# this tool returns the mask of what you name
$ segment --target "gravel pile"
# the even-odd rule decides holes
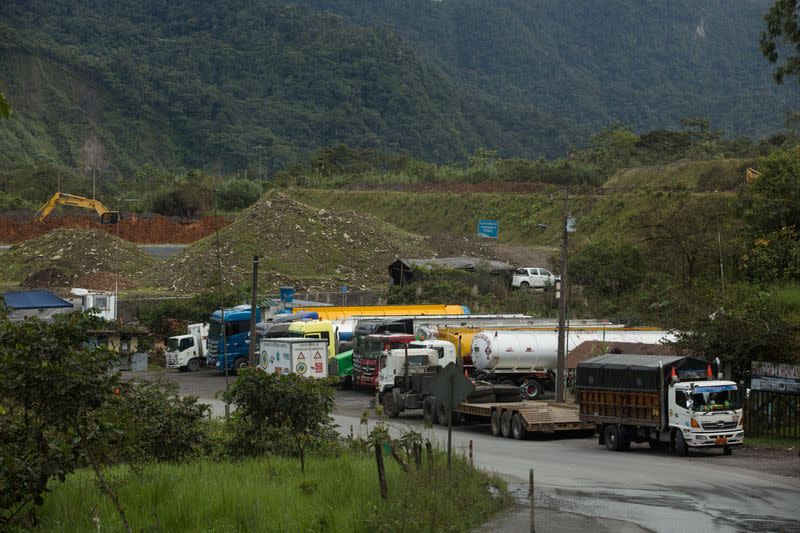
[[[7,281],[16,281],[27,287],[56,287],[79,286],[92,289],[100,289],[108,286],[109,277],[118,279],[126,288],[134,287],[147,270],[151,269],[156,261],[136,246],[104,231],[93,229],[60,229],[14,246],[0,254],[0,279]]]
[[[223,283],[232,286],[251,282],[252,255],[260,256],[260,286],[267,289],[289,284],[303,291],[338,290],[343,284],[355,289],[366,289],[385,285],[388,279],[387,266],[398,257],[432,258],[434,253],[428,241],[420,236],[407,233],[374,217],[353,212],[314,208],[296,201],[281,193],[276,193],[247,210],[232,224],[186,248],[182,253],[160,264],[145,277],[146,285],[177,291],[198,291],[218,286],[220,262]]]

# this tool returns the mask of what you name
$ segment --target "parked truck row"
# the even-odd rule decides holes
[[[458,423],[486,424],[494,435],[522,439],[530,432],[598,432],[598,442],[611,450],[623,451],[633,443],[649,443],[653,448],[668,447],[683,455],[691,448],[721,447],[726,454],[743,442],[741,402],[736,384],[722,379],[717,362],[715,372],[704,360],[671,356],[605,354],[579,363],[577,370],[577,404],[553,406],[537,400],[543,391],[554,388],[557,357],[557,330],[552,322],[519,315],[402,315],[384,305],[382,316],[348,316],[345,307],[324,315],[336,320],[322,320],[317,310],[303,310],[262,318],[257,310],[256,339],[249,339],[251,307],[241,306],[212,313],[210,324],[190,324],[188,333],[168,339],[167,367],[193,371],[205,362],[219,370],[247,367],[250,342],[257,342],[258,367],[271,373],[295,373],[311,378],[336,377],[342,385],[375,392],[389,417],[420,409],[426,422],[445,423],[451,414],[430,388],[431,381],[447,364],[456,364],[475,385],[475,392],[452,410]],[[657,344],[673,339],[668,332],[645,328],[631,329],[616,325],[586,322],[568,331],[567,350],[588,341]],[[414,306],[404,306],[403,311],[414,313]]]

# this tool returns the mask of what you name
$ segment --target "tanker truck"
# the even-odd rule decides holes
[[[500,384],[515,385],[523,388],[524,395],[529,399],[535,399],[541,396],[544,390],[553,390],[555,385],[555,372],[557,361],[558,331],[553,330],[516,331],[511,330],[488,330],[474,334],[470,352],[474,375],[477,380]],[[621,342],[648,344],[657,344],[675,339],[669,332],[650,329],[635,329],[622,328],[613,330],[599,329],[575,330],[569,331],[566,341],[567,352],[586,341],[597,341],[610,343]]]

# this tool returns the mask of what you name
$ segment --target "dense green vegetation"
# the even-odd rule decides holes
[[[584,124],[595,130],[615,122],[629,123],[637,130],[676,126],[683,116],[707,116],[714,125],[732,133],[761,136],[776,130],[786,112],[795,108],[798,90],[795,86],[776,87],[772,82],[769,65],[759,51],[759,33],[765,26],[763,17],[772,2],[768,0],[737,2],[734,10],[726,0],[651,2],[632,0],[595,1],[461,0],[412,0],[404,2],[389,0],[294,0],[298,3],[341,14],[351,21],[373,27],[391,25],[418,50],[458,80],[488,90],[510,101],[530,103],[545,111]],[[798,35],[787,25],[786,36]],[[795,8],[797,2],[779,1]]]
[[[34,164],[61,163],[73,169],[100,171],[103,175],[130,174],[146,161],[167,169],[198,168],[259,172],[259,146],[264,147],[262,172],[268,175],[320,147],[342,142],[356,146],[379,147],[436,160],[458,159],[485,145],[501,148],[506,154],[549,155],[567,147],[575,131],[568,123],[524,105],[501,104],[486,94],[462,88],[436,66],[421,60],[393,30],[354,27],[336,16],[270,2],[239,1],[222,4],[210,1],[108,3],[90,1],[7,1],[3,7],[3,40],[0,46],[0,68],[4,73],[3,88],[16,113],[0,132],[1,167],[6,170]]]
[[[632,131],[676,127],[684,116],[703,116],[728,135],[762,136],[775,132],[798,94],[795,87],[774,87],[756,42],[766,1],[746,2],[734,11],[718,0],[701,5],[684,0],[665,6],[618,0],[599,7],[594,3],[454,1],[303,1],[292,7],[279,2],[144,2],[122,3],[11,0],[4,4],[0,52],[1,88],[16,113],[0,129],[0,189],[40,201],[30,188],[54,189],[59,171],[64,185],[79,193],[86,191],[88,174],[97,173],[102,191],[114,192],[116,177],[139,178],[145,165],[179,174],[189,169],[266,176],[306,160],[315,150],[341,144],[428,162],[453,162],[487,148],[519,174],[533,165],[508,158],[552,156],[585,144],[591,131],[609,128],[592,142],[625,144],[626,134],[613,124],[629,124]],[[610,171],[603,160],[536,164],[539,174],[565,173],[571,183],[595,183]],[[676,147],[687,141],[656,129],[636,143]],[[690,157],[708,157],[695,137]],[[641,165],[667,162],[641,159]]]

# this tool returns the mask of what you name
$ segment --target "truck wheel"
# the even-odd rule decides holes
[[[526,429],[521,416],[519,413],[515,413],[512,417],[512,433],[513,437],[517,440],[524,440],[527,435],[527,429]]]
[[[491,414],[490,422],[490,426],[491,432],[493,436],[497,437],[501,436],[501,417],[499,411],[493,410]]]
[[[436,422],[436,398],[432,396],[428,396],[424,398],[422,408],[423,406],[423,418],[426,423],[435,424]]]
[[[238,372],[238,370],[242,369],[246,369],[248,366],[248,362],[247,358],[241,357],[242,358],[235,359],[233,365],[233,369],[234,373]]]
[[[519,287],[519,290],[524,291],[525,291],[529,290],[530,286],[528,282],[522,282]]]
[[[532,379],[528,379],[527,386],[527,399],[537,399],[541,395],[542,391],[542,385],[538,380],[530,378]]]
[[[194,358],[189,360],[186,366],[186,371],[193,372],[195,372],[199,370],[200,364],[198,358]]]
[[[503,411],[500,418],[500,424],[502,436],[506,438],[512,438],[511,417],[508,411]]]
[[[688,456],[688,447],[681,431],[676,431],[675,442],[675,450],[677,455],[684,457]]]
[[[443,402],[437,401],[436,406],[436,417],[438,424],[443,426],[447,426],[449,421],[448,418],[448,411],[446,407]]]
[[[390,391],[383,396],[383,403],[384,411],[389,418],[395,418],[399,416],[399,411],[397,403],[397,399],[394,391]]]
[[[620,447],[620,438],[619,431],[616,425],[607,425],[604,430],[604,440],[606,448],[610,451],[622,451]]]

